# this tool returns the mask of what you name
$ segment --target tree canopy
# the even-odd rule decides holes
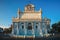
[[[52,24],[52,30],[51,31],[55,33],[60,33],[60,21],[57,23]]]

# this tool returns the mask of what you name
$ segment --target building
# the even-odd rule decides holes
[[[24,12],[21,12],[19,8],[18,9],[18,16],[17,17],[12,19],[13,26],[12,33],[13,35],[18,36],[31,37],[35,37],[39,36],[40,37],[45,36],[43,35],[48,34],[48,30],[50,29],[50,19],[46,18],[42,18],[42,11],[41,7],[39,11],[35,11],[35,6],[33,4],[29,4],[25,6]]]

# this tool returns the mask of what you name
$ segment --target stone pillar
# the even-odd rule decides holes
[[[19,33],[19,27],[18,29],[19,25],[18,27],[19,24],[17,22],[17,36]]]
[[[42,29],[42,24],[43,23],[39,22],[40,32],[40,36],[43,36]]]
[[[34,29],[33,22],[32,24],[32,32],[34,38],[35,36]]]
[[[12,26],[12,35],[14,35],[14,25]],[[14,24],[14,23],[13,23]]]
[[[24,32],[25,32],[24,37],[24,39],[27,33],[26,32],[26,23],[24,21]]]
[[[14,28],[12,28],[12,34],[14,34]]]
[[[38,29],[39,33],[38,31],[40,37],[41,33],[40,35],[41,31],[41,26],[39,22],[38,23]]]
[[[45,22],[45,34],[47,34],[47,24],[46,23],[48,22]]]

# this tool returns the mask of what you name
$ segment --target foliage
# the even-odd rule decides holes
[[[60,22],[52,24],[52,27],[51,32],[56,33],[60,33]]]
[[[12,24],[10,28],[6,28],[4,29],[4,33],[11,33],[12,31],[12,26],[13,28]]]

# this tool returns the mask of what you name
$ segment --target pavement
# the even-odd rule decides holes
[[[45,37],[41,37],[29,38],[25,37],[27,38],[22,38],[16,37],[12,37],[7,34],[0,34],[0,40],[60,40],[60,34],[52,35],[54,36]]]

